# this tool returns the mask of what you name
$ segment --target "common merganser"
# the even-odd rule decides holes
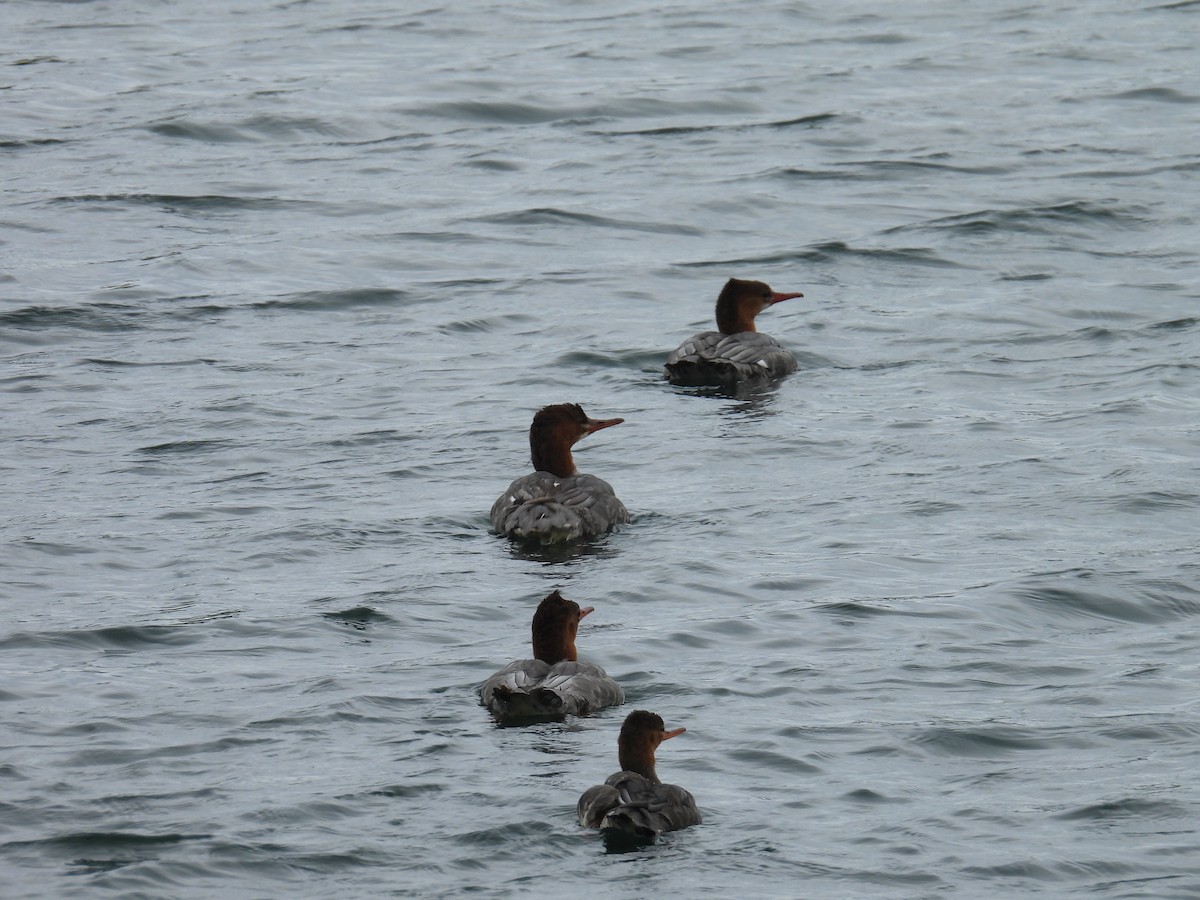
[[[598,828],[608,836],[640,843],[651,841],[659,834],[701,823],[702,818],[693,796],[680,786],[660,783],[655,770],[655,751],[662,742],[685,732],[682,727],[667,731],[660,715],[639,709],[629,714],[623,723],[618,740],[620,771],[612,775],[601,785],[595,785],[584,792],[577,804],[578,821],[585,827]]]
[[[763,309],[788,299],[803,297],[802,293],[776,293],[766,283],[731,278],[720,293],[716,306],[717,330],[695,334],[669,355],[664,370],[667,380],[676,385],[731,385],[739,382],[758,381],[784,376],[796,370],[797,360],[771,336],[756,331],[755,318]]]
[[[580,620],[594,611],[592,607],[582,608],[556,590],[541,601],[534,615],[532,625],[533,659],[516,660],[487,679],[481,688],[481,700],[498,718],[505,719],[558,718],[566,715],[584,715],[601,708],[624,702],[623,689],[600,666],[578,661],[575,641]]]
[[[557,404],[544,407],[534,417],[529,434],[532,461],[535,473],[517,478],[494,503],[490,515],[494,532],[510,537],[538,541],[545,544],[564,542],[598,535],[629,521],[629,514],[608,483],[594,475],[576,473],[571,447],[585,435],[622,423],[622,418],[602,420],[590,419],[578,404]]]

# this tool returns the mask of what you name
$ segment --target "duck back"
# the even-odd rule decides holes
[[[616,831],[636,841],[652,841],[658,834],[702,823],[702,818],[693,796],[686,790],[676,785],[654,782],[635,772],[621,771],[612,775],[601,785],[595,785],[584,792],[577,804],[577,814],[581,825],[608,831]]]
[[[772,337],[758,331],[727,334],[712,331],[695,334],[669,355],[664,370],[667,380],[673,384],[687,386],[724,385],[782,377],[795,371],[797,367],[796,358]]]
[[[487,679],[481,688],[481,701],[500,719],[555,718],[568,715],[585,715],[602,708],[622,703],[624,699],[623,689],[599,666],[591,663],[566,661],[550,664],[536,659],[516,660]]]
[[[504,536],[543,543],[559,543],[603,534],[615,525],[628,523],[628,512],[607,482],[593,475],[583,474],[561,477],[545,472],[536,472],[514,480],[506,492],[497,499],[490,512],[493,531]]]

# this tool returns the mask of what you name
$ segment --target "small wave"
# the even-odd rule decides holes
[[[695,236],[705,233],[701,229],[674,223],[659,223],[617,219],[585,213],[580,213],[554,208],[533,208],[475,218],[470,221],[504,225],[576,225],[644,232]]]
[[[332,291],[307,291],[281,299],[263,300],[250,305],[255,309],[284,309],[310,311],[348,310],[362,307],[379,306],[393,306],[402,307],[414,304],[418,299],[409,292],[390,288],[360,288]]]
[[[1059,814],[1056,818],[1067,821],[1080,821],[1105,822],[1115,819],[1128,818],[1169,819],[1186,817],[1189,811],[1177,802],[1129,797],[1119,800],[1087,805]]]
[[[480,830],[466,832],[453,836],[454,843],[472,847],[485,846],[501,846],[510,842],[515,838],[545,838],[556,832],[553,826],[545,822],[527,821],[519,821]]]
[[[1054,614],[1072,617],[1097,618],[1144,624],[1172,621],[1200,614],[1200,600],[1180,595],[1184,592],[1195,595],[1192,589],[1176,584],[1149,583],[1131,590],[1124,590],[1122,596],[1060,584],[1065,576],[1086,580],[1096,575],[1089,570],[1072,570],[1060,574],[1056,583],[1046,583],[1044,576],[1029,586],[1016,590],[1016,596]]]
[[[152,361],[138,361],[100,358],[86,358],[81,362],[106,368],[135,368],[178,367],[201,365],[219,365],[218,361],[211,359],[195,359]]]
[[[198,141],[208,143],[230,143],[285,139],[301,135],[319,134],[323,136],[342,137],[346,132],[320,119],[308,117],[260,116],[246,119],[231,124],[178,121],[158,123],[147,126],[146,130],[165,137]]]
[[[1152,324],[1148,327],[1153,330],[1164,330],[1177,331],[1190,330],[1200,323],[1200,319],[1192,317],[1181,318],[1169,320]]]
[[[904,803],[909,801],[888,797],[873,790],[863,788],[851,791],[843,795],[841,799],[856,803],[874,805],[878,805],[898,803]]]
[[[445,785],[435,782],[412,784],[408,783],[391,785],[372,791],[372,795],[390,798],[407,799],[431,794],[442,793],[445,789]]]
[[[992,758],[1018,751],[1046,749],[1054,745],[1050,741],[1030,736],[1026,730],[1011,726],[995,726],[982,728],[961,728],[941,727],[922,729],[913,738],[914,743],[946,755],[974,758]]]
[[[115,193],[111,194],[82,194],[57,197],[48,202],[65,205],[78,204],[125,204],[133,206],[155,206],[169,212],[188,211],[263,210],[290,210],[318,206],[318,202],[213,194],[185,195],[150,193]]]
[[[523,324],[534,320],[535,318],[523,313],[516,313],[507,315],[457,321],[438,326],[436,330],[444,334],[486,333],[505,332],[512,324]]]
[[[914,231],[954,231],[966,234],[997,231],[1006,231],[1044,234],[1057,233],[1063,223],[1104,222],[1132,227],[1145,225],[1147,211],[1139,207],[1125,207],[1110,203],[1086,201],[1073,201],[1054,205],[1011,209],[987,209],[898,226],[885,230],[885,235]]]
[[[164,443],[140,448],[137,452],[153,456],[171,454],[205,453],[227,449],[235,444],[231,441],[220,439],[213,439],[209,440],[184,440]]]
[[[555,361],[555,367],[577,368],[583,371],[598,369],[622,369],[641,370],[652,367],[661,378],[661,368],[665,353],[661,352],[632,351],[612,353],[606,353],[588,350],[576,350],[563,353]]]
[[[765,267],[792,264],[799,262],[814,263],[827,263],[840,258],[859,259],[890,264],[908,264],[944,268],[965,268],[961,264],[945,258],[930,248],[886,248],[854,247],[842,241],[828,241],[793,250],[789,250],[760,256],[677,263],[682,268],[726,268],[734,266]]]
[[[40,147],[50,145],[65,144],[70,142],[64,139],[50,138],[40,138],[38,139],[12,139],[0,140],[0,150],[21,150]]]
[[[599,119],[682,115],[687,114],[730,114],[751,112],[756,108],[750,103],[733,100],[711,101],[670,101],[653,98],[621,98],[596,104],[556,107],[550,105],[500,101],[468,100],[436,103],[407,110],[411,115],[452,119],[462,121],[504,124],[540,124],[562,121],[574,122]]]
[[[1200,103],[1200,95],[1190,94],[1167,87],[1150,87],[1130,90],[1113,94],[1105,95],[1108,99],[1129,100],[1149,100],[1157,102],[1162,102],[1184,104],[1193,104]]]
[[[109,849],[136,848],[167,844],[174,844],[192,840],[205,840],[211,838],[211,834],[198,833],[194,834],[183,833],[143,834],[128,832],[77,832],[58,836],[40,841],[24,842],[24,844],[39,843],[78,850],[93,849],[99,847]]]
[[[646,129],[622,131],[597,131],[592,133],[604,136],[661,136],[702,133],[717,131],[727,131],[731,132],[767,129],[777,130],[798,127],[813,128],[843,117],[833,113],[820,113],[791,119],[762,122],[668,126]]]
[[[323,613],[322,617],[332,622],[359,630],[364,631],[370,626],[382,624],[395,624],[395,619],[370,607],[360,606],[336,612]]]
[[[28,330],[57,329],[61,328],[100,332],[116,332],[139,329],[148,314],[144,308],[110,303],[65,307],[30,306],[0,313],[0,327]]]
[[[13,649],[43,647],[118,650],[138,650],[184,646],[201,641],[201,635],[189,627],[171,626],[114,626],[101,628],[35,632],[18,632],[0,640],[0,649]]]
[[[1168,492],[1153,490],[1138,494],[1118,496],[1109,501],[1119,510],[1136,513],[1155,513],[1165,509],[1184,509],[1200,506],[1200,495],[1184,492]]]
[[[759,767],[792,774],[818,774],[822,771],[817,767],[798,759],[775,752],[766,750],[745,749],[733,751],[729,754],[730,758],[738,762],[747,764],[757,769]]]
[[[771,173],[772,177],[787,179],[857,181],[904,180],[911,178],[914,172],[921,173],[936,172],[974,176],[983,175],[1005,175],[1013,171],[1009,166],[986,165],[968,166],[923,159],[897,160],[876,159],[832,164],[834,168],[817,170],[798,167],[786,167],[775,170]]]

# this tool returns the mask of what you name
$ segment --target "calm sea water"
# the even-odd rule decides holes
[[[1198,2],[950,2],[591,3],[15,2],[3,5],[0,144],[0,504],[0,894],[16,897],[738,896],[779,897],[1200,896],[1200,569],[1196,555],[1200,397],[1196,175],[1200,162]],[[566,553],[526,552],[488,534],[486,513],[501,489],[528,468],[526,429],[536,407],[566,400],[627,422],[580,444],[579,466],[611,481],[635,519],[618,533]],[[626,686],[627,707],[559,724],[497,729],[476,702],[482,678],[527,651],[531,609],[551,588],[592,606],[579,647]],[[660,750],[659,773],[696,794],[706,822],[636,854],[611,855],[572,818],[579,792],[615,770],[618,722],[639,707],[689,731]],[[658,374],[667,351],[710,323],[713,298],[730,275],[806,292],[759,321],[802,358],[802,371],[773,388],[733,396],[669,388]]]

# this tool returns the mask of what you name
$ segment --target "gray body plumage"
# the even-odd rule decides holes
[[[629,514],[608,483],[595,476],[582,473],[563,478],[541,470],[514,480],[506,492],[497,499],[491,510],[491,520],[494,531],[505,536],[548,543],[558,543],[602,534],[615,525],[629,522]]]
[[[613,829],[637,840],[651,840],[658,834],[702,823],[702,818],[693,796],[686,790],[676,785],[659,783],[634,772],[622,771],[612,775],[601,785],[596,785],[586,790],[578,801],[577,812],[580,825],[605,830]]]
[[[624,699],[623,689],[600,666],[585,662],[562,661],[552,665],[537,659],[516,660],[486,680],[481,689],[481,701],[497,716],[503,718],[533,718],[584,715],[598,709],[622,703]]]
[[[761,332],[749,331],[732,334],[711,331],[695,334],[669,355],[664,370],[668,380],[675,385],[728,385],[740,382],[757,381],[780,377],[794,372],[797,367],[796,357],[773,338]]]

